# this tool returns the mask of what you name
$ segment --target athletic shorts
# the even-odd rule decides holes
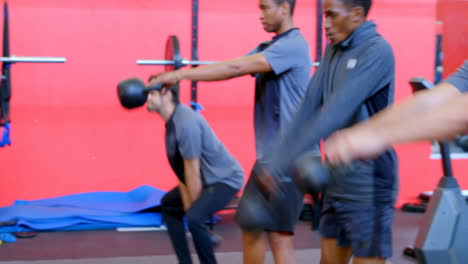
[[[381,205],[377,206],[359,205],[337,201],[324,201],[320,222],[320,232],[323,238],[335,238],[339,247],[351,247],[353,255],[359,257],[378,257],[386,259],[392,257],[392,225],[394,214],[394,210],[393,205]]]

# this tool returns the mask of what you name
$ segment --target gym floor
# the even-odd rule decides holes
[[[21,239],[14,243],[0,245],[0,263],[18,264],[39,263],[73,264],[96,263],[176,263],[166,231],[124,232],[119,232],[112,230],[99,231],[47,232],[39,233],[35,238]],[[388,262],[394,264],[416,263],[417,262],[403,255],[403,248],[413,244],[417,234],[419,221],[423,218],[421,213],[408,213],[396,210],[394,225],[393,242],[394,246],[393,256]],[[232,214],[224,214],[220,222],[215,226],[214,231],[223,237],[223,242],[216,251],[219,263],[240,263],[242,246],[240,229],[234,223]],[[312,231],[310,222],[300,221],[297,226],[294,240],[299,263],[313,264],[318,263],[319,255],[320,239],[318,233]],[[266,263],[272,263],[270,255]]]

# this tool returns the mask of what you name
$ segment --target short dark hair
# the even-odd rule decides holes
[[[278,6],[279,5],[280,5],[284,3],[285,2],[289,3],[290,9],[290,15],[293,16],[295,5],[295,0],[274,0]]]
[[[177,85],[179,84],[175,85],[167,89],[171,92],[172,96],[172,102],[177,105],[180,101],[179,94],[179,85]]]
[[[344,4],[350,7],[362,7],[364,10],[364,15],[366,18],[372,5],[372,0],[341,0]]]

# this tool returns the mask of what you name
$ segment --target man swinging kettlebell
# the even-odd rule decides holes
[[[178,259],[180,263],[192,263],[185,230],[186,225],[191,234],[200,263],[216,263],[214,249],[222,239],[217,235],[208,231],[205,223],[208,218],[226,206],[235,196],[242,186],[244,174],[239,163],[229,152],[218,138],[202,115],[179,102],[178,89],[177,85],[168,88],[161,84],[146,86],[141,80],[134,78],[125,80],[119,83],[117,89],[119,101],[123,107],[130,109],[142,106],[147,103],[148,112],[156,112],[165,122],[165,140],[167,157],[172,169],[178,178],[178,185],[164,195],[161,201],[161,210],[163,219],[167,226],[170,239]]]

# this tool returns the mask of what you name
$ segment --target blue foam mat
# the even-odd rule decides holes
[[[158,226],[162,225],[161,214],[154,212],[144,212],[144,210],[154,208],[160,205],[160,201],[165,192],[145,185],[128,192],[94,192],[77,194],[48,199],[32,201],[17,201],[11,206],[0,208],[0,222],[5,222],[13,220],[17,220],[16,225],[0,227],[0,232],[10,232],[52,230],[74,230],[107,229],[121,227]]]
[[[30,205],[54,207],[66,206],[71,207],[76,207],[84,209],[91,209],[102,210],[110,212],[134,212],[144,210],[155,206],[159,206],[161,197],[167,192],[165,192],[146,185],[144,185],[128,192],[92,192],[76,194],[53,198],[30,201],[19,200],[15,201],[15,205]]]

